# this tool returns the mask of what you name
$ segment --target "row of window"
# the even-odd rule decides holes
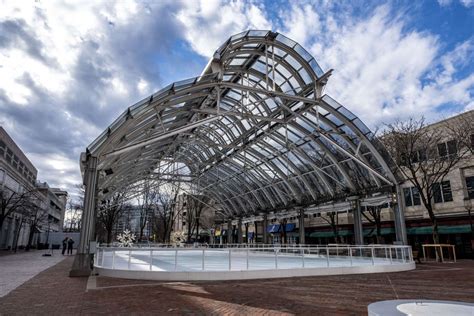
[[[4,157],[5,160],[14,168],[20,172],[26,179],[33,184],[35,184],[35,180],[36,180],[34,175],[26,166],[20,159],[19,157],[15,155],[11,149],[7,147],[5,143],[1,140],[0,141],[0,157]]]
[[[435,183],[433,189],[433,198],[435,203],[443,203],[453,201],[452,191],[449,179],[448,181],[443,181],[439,183]],[[405,204],[407,207],[421,205],[421,201],[419,192],[416,187],[410,187],[408,188],[403,188],[404,192]],[[474,199],[474,176],[470,176],[465,178],[467,191],[469,199]]]
[[[458,152],[458,143],[454,140],[449,140],[449,141],[437,144],[437,152],[439,157],[448,157],[456,155]],[[401,157],[402,161],[401,162],[402,165],[408,165],[408,158],[414,163],[422,162],[427,160],[427,154],[424,148],[423,150],[419,150],[412,153],[412,157],[408,157],[408,154],[402,154]],[[474,147],[474,133],[471,137],[471,146]]]

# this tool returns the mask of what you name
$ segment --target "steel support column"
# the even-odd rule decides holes
[[[408,244],[406,228],[405,218],[404,214],[405,210],[404,206],[405,204],[402,196],[400,187],[397,184],[397,193],[396,191],[397,197],[396,202],[393,206],[395,230],[397,243],[404,245]]]
[[[249,237],[249,224],[248,222],[244,224],[245,228],[245,242],[248,244],[250,242]]]
[[[262,221],[263,227],[263,244],[267,244],[268,243],[267,232],[268,221],[267,218],[267,214],[264,214],[263,217],[263,223]]]
[[[89,155],[86,159],[86,167],[84,175],[85,194],[84,199],[84,209],[82,215],[80,240],[78,245],[77,252],[73,266],[70,272],[70,276],[89,276],[92,270],[92,265],[93,255],[91,252],[91,242],[95,241],[95,228],[96,216],[95,212],[96,204],[96,191],[98,178],[97,165],[97,158]]]
[[[254,223],[254,233],[253,242],[255,245],[258,241],[258,228],[259,222],[257,221],[252,222]]]
[[[232,221],[233,220],[229,219],[227,225],[227,244],[229,244],[233,243],[233,232]]]
[[[300,209],[299,212],[299,218],[298,216],[299,224],[299,243],[301,244],[305,244],[305,235],[304,218],[304,209]]]
[[[238,238],[237,242],[240,244],[244,243],[243,242],[242,225],[242,219],[243,218],[239,217],[237,225],[237,240]]]
[[[358,199],[354,201],[355,207],[353,210],[354,229],[355,243],[357,245],[362,245],[364,244],[363,233],[362,220],[361,207],[360,200]]]
[[[220,225],[220,229],[219,244],[222,245],[223,243],[223,236],[224,226],[222,225]]]

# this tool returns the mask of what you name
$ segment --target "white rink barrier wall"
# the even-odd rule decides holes
[[[412,270],[416,267],[412,257],[412,251],[410,246],[387,245],[352,245],[342,246],[338,245],[318,246],[280,246],[268,245],[253,247],[247,245],[243,247],[215,248],[210,247],[194,248],[143,248],[98,247],[94,262],[94,266],[99,274],[104,276],[137,279],[176,281],[249,279],[325,275],[391,272]]]

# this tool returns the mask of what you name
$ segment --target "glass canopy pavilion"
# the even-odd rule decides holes
[[[105,199],[116,191],[136,192],[139,188],[133,184],[145,179],[157,181],[182,181],[193,187],[193,191],[211,197],[219,206],[225,221],[266,220],[270,214],[287,214],[304,210],[327,211],[330,204],[355,209],[354,215],[356,239],[362,235],[360,206],[366,204],[396,203],[399,192],[396,179],[389,166],[390,159],[374,135],[357,116],[323,92],[332,70],[324,72],[313,57],[301,46],[281,34],[269,31],[246,31],[231,37],[218,49],[200,76],[173,83],[125,110],[87,149],[81,156],[81,168],[86,189],[81,240],[78,253],[86,255],[91,251],[89,243],[95,239],[93,229],[95,221],[94,214],[96,199]],[[397,238],[403,244],[406,240],[402,205],[394,207]]]

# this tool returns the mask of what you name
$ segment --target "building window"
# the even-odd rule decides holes
[[[452,194],[451,186],[450,185],[450,181],[444,181],[440,183],[435,183],[433,186],[434,202],[437,203],[443,203],[453,201]]]
[[[419,188],[414,187],[410,187],[408,188],[404,188],[405,205],[408,207],[411,206],[421,205],[421,201],[420,196],[418,189]]]
[[[3,141],[0,140],[0,156],[3,157],[5,153],[6,145]]]
[[[416,163],[426,161],[427,159],[426,151],[424,150],[419,150],[415,152],[414,151],[412,159],[413,163]]]
[[[8,148],[7,147],[6,160],[7,162],[11,163],[13,158],[13,152]]]
[[[440,143],[437,145],[438,149],[438,153],[440,157],[445,157],[455,155],[457,154],[457,145],[455,140],[450,140],[450,141],[442,143]]]
[[[465,178],[466,182],[466,185],[469,199],[474,199],[474,176],[470,176]]]

